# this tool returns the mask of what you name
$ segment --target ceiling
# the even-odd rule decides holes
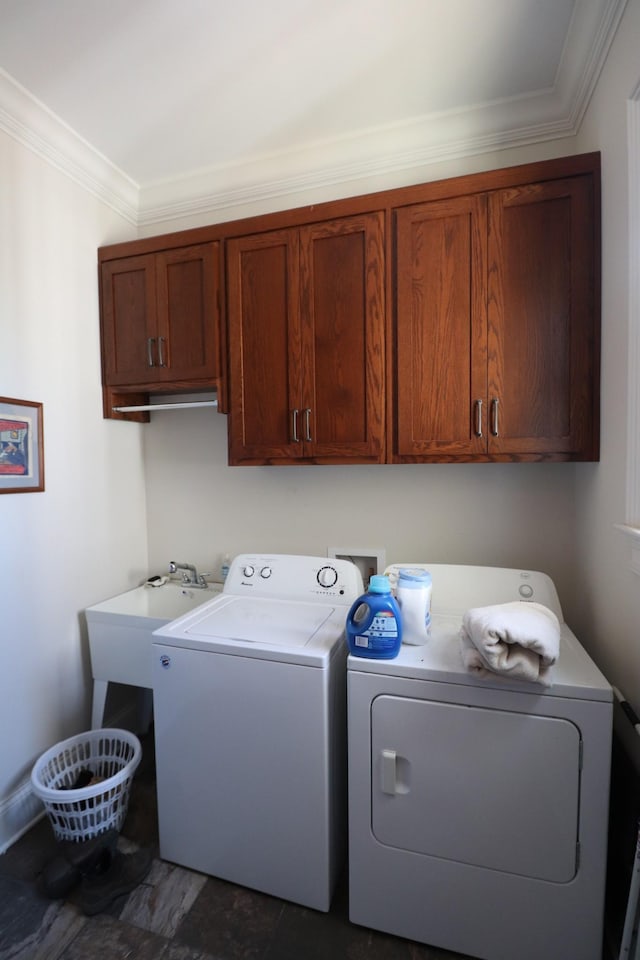
[[[416,164],[468,153],[575,134],[627,0],[322,0],[108,0],[0,0],[0,111],[5,129],[17,136],[22,124],[10,120],[28,100],[30,118],[38,107],[44,131],[59,125],[56,141],[60,150],[60,130],[98,158],[150,204],[183,205],[209,193],[312,182],[324,176],[350,178],[381,166]]]

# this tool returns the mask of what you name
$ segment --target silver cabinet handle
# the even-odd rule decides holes
[[[475,401],[475,433],[476,437],[480,438],[483,436],[482,427],[482,406],[483,402],[481,398]]]
[[[298,435],[298,408],[291,410],[292,416],[292,441],[296,443],[300,442],[300,439]]]
[[[155,338],[149,337],[147,341],[148,367],[152,367],[155,366],[153,351],[155,342]]]
[[[158,361],[160,367],[166,367],[166,362],[164,358],[164,349],[165,337],[158,337]]]
[[[310,430],[310,422],[311,408],[305,408],[304,412],[305,418],[305,441],[310,442],[312,441],[312,438]]]
[[[492,436],[497,437],[499,434],[499,429],[498,408],[499,402],[498,398],[493,398],[491,402],[491,432]]]

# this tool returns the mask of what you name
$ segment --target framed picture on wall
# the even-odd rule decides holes
[[[0,397],[0,493],[40,492],[44,490],[43,409],[41,403],[10,398]]]

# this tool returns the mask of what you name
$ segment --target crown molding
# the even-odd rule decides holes
[[[425,166],[577,135],[578,131],[628,0],[600,0],[587,9],[577,3],[553,89],[539,91],[527,96],[483,104],[469,108],[426,115],[390,125],[361,130],[348,136],[305,144],[293,150],[252,157],[243,162],[212,167],[175,179],[140,186],[92,147],[0,68],[0,129],[56,167],[138,228],[147,228],[187,217],[200,218],[216,216],[245,204],[254,204],[372,177],[383,177],[416,169],[423,176]]]
[[[15,140],[64,174],[135,226],[138,222],[139,186],[103,156],[0,67],[0,129]]]
[[[439,139],[425,132],[423,145],[416,145],[419,133],[417,126],[403,138],[396,130],[379,131],[370,141],[371,152],[364,150],[366,135],[362,134],[355,150],[343,149],[336,143],[329,149],[313,144],[302,153],[263,156],[243,165],[216,168],[181,179],[142,188],[140,195],[139,226],[149,226],[186,218],[218,215],[226,210],[373,177],[380,177],[413,169],[420,170],[429,165],[571,136],[577,132],[575,126],[565,120],[542,122],[517,128],[470,135],[466,133],[464,120],[460,117],[459,130],[451,130],[452,136]]]
[[[578,18],[578,3],[574,7],[572,21],[558,71],[555,87],[562,101],[566,104],[567,115],[573,127],[579,128],[599,78],[610,48],[629,0],[600,0],[599,4],[584,10]]]
[[[526,96],[493,102],[469,108],[431,114],[387,126],[358,131],[351,136],[306,144],[294,152],[263,155],[239,164],[214,167],[178,179],[143,186],[140,191],[139,226],[148,227],[188,217],[201,219],[246,204],[253,204],[375,176],[385,176],[438,163],[575,136],[585,114],[628,0],[602,0],[588,8],[575,9],[553,88]]]

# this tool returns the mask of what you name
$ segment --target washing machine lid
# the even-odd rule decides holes
[[[345,643],[344,636],[345,615],[344,608],[321,603],[229,595],[223,595],[155,631],[153,635],[153,642],[197,650],[217,652],[317,666],[325,665],[336,647]]]

